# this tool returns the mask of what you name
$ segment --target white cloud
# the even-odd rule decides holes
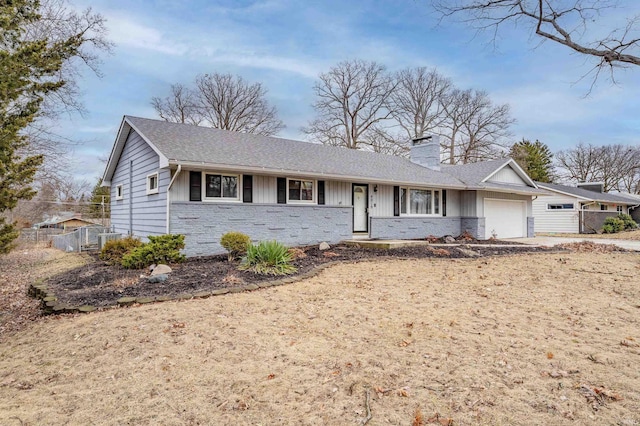
[[[169,41],[170,37],[165,37],[162,32],[154,28],[143,25],[117,13],[105,13],[109,30],[109,38],[119,47],[131,48],[149,50],[170,55],[182,55],[189,49],[183,44]]]

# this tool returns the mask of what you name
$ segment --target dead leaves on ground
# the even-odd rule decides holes
[[[605,389],[604,387],[597,387],[584,384],[578,385],[578,392],[583,395],[591,406],[594,411],[598,411],[600,407],[604,406],[608,402],[619,401],[623,399],[619,394],[613,391]]]
[[[419,408],[416,408],[412,422],[412,426],[424,426],[429,424],[433,424],[445,426],[454,426],[454,421],[452,418],[444,417],[440,416],[440,414],[436,412],[433,416],[426,419]]]

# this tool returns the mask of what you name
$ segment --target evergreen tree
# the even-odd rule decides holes
[[[104,218],[110,218],[110,187],[101,187],[102,181],[100,177],[97,182],[92,191],[91,196],[89,200],[89,213],[91,217],[96,218],[103,218],[103,211],[104,213]]]
[[[510,155],[534,181],[549,183],[553,181],[555,173],[552,161],[553,155],[547,145],[537,140],[533,143],[524,139],[516,143],[511,147]]]
[[[56,77],[64,62],[77,55],[78,51],[84,40],[81,33],[60,41],[52,42],[46,38],[31,40],[25,38],[25,27],[41,18],[38,12],[39,2],[31,0],[0,1],[0,215],[14,208],[19,200],[32,198],[36,193],[31,186],[36,172],[43,160],[41,155],[20,157],[17,151],[28,143],[23,130],[37,118],[45,98],[63,88],[66,82]],[[13,223],[7,223],[5,217],[0,217],[0,253],[6,253],[11,249],[13,241],[18,235]]]

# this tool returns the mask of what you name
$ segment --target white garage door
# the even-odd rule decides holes
[[[495,235],[498,238],[507,238],[526,237],[526,203],[522,201],[509,200],[485,199],[484,202],[485,224],[485,238],[490,238]]]

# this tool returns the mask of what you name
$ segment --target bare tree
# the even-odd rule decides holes
[[[110,54],[114,44],[107,39],[106,19],[100,14],[89,8],[79,12],[72,7],[68,0],[40,0],[38,11],[40,18],[25,28],[24,40],[39,40],[46,39],[50,45],[74,37],[81,39],[81,45],[76,56],[63,64],[54,80],[64,83],[63,87],[48,94],[40,111],[40,116],[51,119],[57,117],[63,112],[85,114],[84,107],[80,100],[81,93],[77,82],[82,76],[84,69],[89,68],[95,75],[100,76],[101,54]]]
[[[166,121],[211,127],[220,129],[271,136],[275,134],[285,127],[283,122],[278,119],[276,107],[270,106],[266,98],[267,90],[259,83],[248,83],[242,77],[216,73],[196,76],[193,89],[180,84],[171,85],[171,94],[166,98],[153,97],[151,103],[160,117]]]
[[[599,29],[593,30],[590,25],[597,26],[599,17],[604,10],[617,7],[619,2],[612,0],[565,0],[561,1],[541,0],[431,0],[433,5],[443,18],[454,16],[463,16],[463,21],[470,24],[480,31],[489,30],[493,32],[494,42],[500,26],[507,24],[523,24],[536,35],[567,47],[578,53],[597,59],[596,78],[601,70],[608,68],[613,73],[613,65],[640,65],[640,38],[638,38],[638,15],[627,17],[627,22],[610,31],[608,35],[601,37]]]
[[[165,98],[153,97],[151,103],[158,114],[163,120],[170,122],[198,125],[204,120],[200,113],[197,103],[196,96],[193,91],[181,84],[178,83],[171,85],[171,94]]]
[[[506,143],[505,139],[510,135],[509,128],[515,121],[510,114],[509,104],[494,105],[485,91],[453,89],[443,101],[443,106],[446,116],[442,126],[446,130],[445,135],[448,140],[446,147],[450,164],[463,164],[481,161],[502,156]]]
[[[445,117],[443,105],[443,101],[451,87],[451,81],[437,72],[437,70],[423,67],[405,69],[397,73],[395,77],[397,82],[396,89],[390,94],[389,105],[394,117],[406,134],[406,141],[425,136],[427,133],[434,132],[440,127]]]
[[[564,177],[575,182],[602,182],[605,191],[615,190],[634,193],[638,191],[638,183],[640,171],[640,148],[618,144],[599,146],[580,143],[574,148],[556,153],[558,164],[565,172]]]
[[[239,76],[215,73],[202,75],[196,77],[196,94],[198,110],[208,126],[216,128],[263,135],[267,136],[275,134],[286,126],[277,117],[277,109],[269,105],[266,99],[266,91],[260,83],[250,84]]]
[[[361,60],[352,60],[339,63],[327,72],[320,74],[319,80],[314,86],[316,100],[313,106],[317,115],[303,131],[310,136],[324,144],[355,149],[365,148],[372,149],[377,146],[378,151],[382,149],[380,145],[384,140],[375,129],[381,129],[380,125],[393,116],[388,107],[389,97],[395,88],[396,84],[384,65]]]

